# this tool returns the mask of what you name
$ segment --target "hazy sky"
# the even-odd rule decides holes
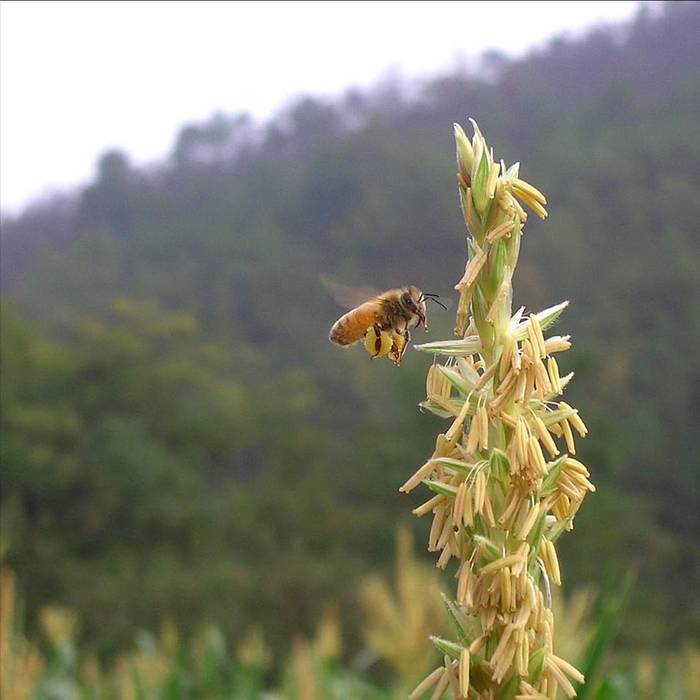
[[[633,15],[637,2],[200,2],[1,2],[0,205],[12,211],[46,191],[64,188],[90,178],[96,157],[108,147],[123,147],[137,163],[163,157],[182,122],[206,118],[214,111],[247,111],[263,119],[297,93],[337,94],[350,85],[367,86],[394,67],[407,76],[423,76],[454,64],[458,56],[470,58],[491,47],[516,56],[561,31],[577,32],[601,20],[619,20]]]

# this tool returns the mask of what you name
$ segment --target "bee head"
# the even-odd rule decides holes
[[[418,316],[421,322],[425,325],[425,319],[426,309],[425,298],[421,290],[414,286],[409,286],[403,289],[401,296],[401,304],[410,312]]]
[[[414,286],[410,286],[403,289],[401,296],[401,303],[409,310],[415,313],[417,313],[425,308],[424,299],[423,295],[420,289]]]

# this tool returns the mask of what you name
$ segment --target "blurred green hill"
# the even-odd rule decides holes
[[[93,181],[73,194],[33,205],[2,223],[2,543],[7,563],[17,572],[31,618],[42,604],[53,602],[79,610],[84,640],[105,652],[117,649],[142,625],[153,628],[170,616],[184,626],[211,618],[239,639],[255,620],[268,630],[273,646],[286,647],[295,632],[311,633],[326,601],[340,600],[346,629],[360,639],[353,614],[359,577],[387,565],[396,524],[407,521],[412,502],[396,489],[429,451],[438,420],[418,413],[427,359],[410,353],[400,369],[330,345],[326,334],[338,312],[320,277],[385,288],[407,282],[448,297],[463,271],[465,242],[454,177],[452,123],[474,115],[507,163],[522,157],[525,177],[548,195],[550,218],[528,226],[514,300],[536,310],[568,298],[573,303],[560,324],[576,343],[562,370],[575,369],[574,398],[592,432],[581,452],[599,488],[577,518],[577,533],[563,544],[565,586],[602,582],[628,566],[640,571],[621,643],[651,648],[700,633],[700,502],[697,427],[700,399],[700,4],[671,2],[661,7],[642,5],[633,23],[556,41],[520,60],[490,53],[472,73],[451,72],[420,84],[386,81],[368,92],[352,91],[332,101],[303,97],[261,126],[244,115],[221,115],[183,128],[164,163],[138,168],[120,151],[103,154]],[[451,314],[431,309],[431,339],[451,334]]]

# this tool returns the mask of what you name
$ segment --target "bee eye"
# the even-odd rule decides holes
[[[403,303],[407,305],[411,306],[413,301],[411,295],[407,293],[405,293],[402,298]]]

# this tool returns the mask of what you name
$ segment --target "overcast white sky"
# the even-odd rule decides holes
[[[89,179],[97,156],[108,147],[121,147],[140,163],[164,156],[183,122],[205,118],[217,110],[232,112],[245,110],[263,119],[296,93],[337,94],[350,85],[367,86],[394,67],[407,76],[424,76],[454,64],[457,57],[473,57],[491,47],[515,56],[563,31],[577,32],[597,22],[623,19],[633,15],[637,2],[203,2],[25,2],[4,0],[1,6],[0,207],[11,212],[45,192],[65,188]]]

